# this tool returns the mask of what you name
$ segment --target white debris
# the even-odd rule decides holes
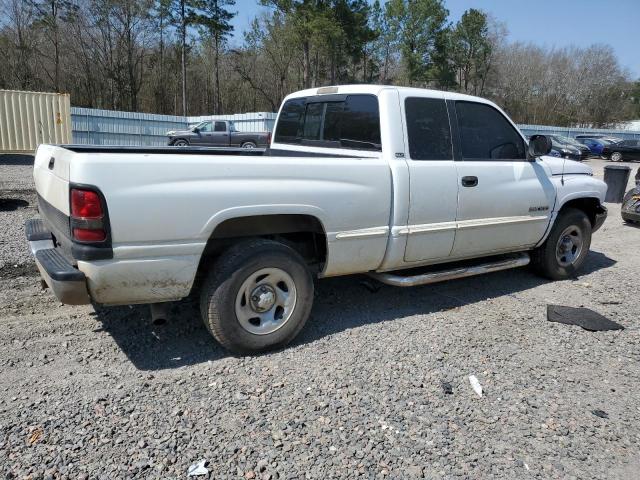
[[[473,389],[478,396],[481,397],[483,396],[483,390],[481,385],[479,381],[475,375],[470,375],[469,378],[470,383]]]
[[[187,472],[189,477],[193,476],[208,475],[209,471],[205,466],[207,462],[207,461],[203,459],[192,465],[188,468],[188,472]]]

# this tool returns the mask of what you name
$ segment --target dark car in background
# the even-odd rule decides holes
[[[553,147],[549,153],[550,156],[560,157],[578,161],[581,161],[591,155],[590,150],[584,145],[579,144],[574,140],[558,135],[552,135],[544,134],[550,139]]]
[[[561,135],[548,135],[552,142],[552,148],[559,151],[562,157],[582,161],[591,156],[591,150],[585,145],[572,138]]]
[[[232,147],[250,148],[263,147],[267,147],[271,139],[271,132],[239,132],[231,121],[215,121],[204,121],[193,127],[187,130],[167,132],[169,146],[189,146]]]
[[[605,146],[613,143],[602,138],[578,138],[579,142],[588,147],[593,155],[601,156]]]
[[[602,155],[606,158],[614,162],[629,161],[640,161],[640,140],[636,139],[631,140],[625,140],[607,145],[603,149]]]
[[[625,139],[618,137],[612,136],[605,134],[580,134],[575,136],[576,140],[579,141],[589,138],[592,139],[596,139],[611,143],[616,143]]]

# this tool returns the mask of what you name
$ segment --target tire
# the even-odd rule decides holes
[[[189,142],[187,140],[183,139],[178,139],[173,142],[172,145],[178,147],[184,147],[189,146]]]
[[[590,248],[592,229],[591,223],[584,211],[568,208],[560,212],[546,241],[539,247],[532,252],[532,260],[531,264],[536,273],[554,280],[562,280],[576,276],[586,257]]]
[[[613,152],[610,157],[611,161],[614,162],[619,162],[623,161],[622,154],[619,152]]]
[[[243,143],[242,142],[241,148],[246,149],[250,149],[257,148],[256,142],[248,141]]]
[[[225,348],[237,354],[251,354],[281,347],[290,342],[302,329],[310,313],[313,301],[314,289],[312,276],[303,259],[295,250],[281,243],[264,239],[255,239],[239,243],[226,250],[211,267],[200,293],[200,309],[205,324],[216,340]]]

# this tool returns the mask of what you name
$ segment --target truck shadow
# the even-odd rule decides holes
[[[485,275],[480,283],[475,277],[412,288],[401,288],[382,285],[364,276],[354,276],[325,279],[317,282],[314,308],[305,328],[297,339],[293,341],[291,347],[300,347],[324,337],[349,329],[417,314],[425,315],[527,290],[548,282],[523,268]],[[201,320],[197,298],[190,298],[174,304],[171,308],[170,319],[163,325],[154,325],[151,321],[148,306],[131,306],[111,308],[96,307],[96,314],[102,323],[102,330],[108,332],[138,370],[156,370],[173,369],[206,362],[213,362],[232,355],[220,347],[211,336]],[[591,251],[582,269],[584,275],[612,266],[617,262],[601,253]]]

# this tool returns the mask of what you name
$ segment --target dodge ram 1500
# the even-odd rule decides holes
[[[287,96],[281,107],[269,149],[143,148],[41,145],[33,167],[41,218],[26,224],[27,237],[43,279],[63,303],[109,305],[147,303],[155,305],[199,294],[202,318],[213,336],[225,347],[239,353],[260,351],[285,345],[303,328],[313,306],[314,278],[363,273],[390,285],[411,286],[527,265],[552,280],[573,276],[585,260],[592,236],[607,216],[603,203],[607,185],[593,177],[590,167],[573,161],[546,156],[551,147],[548,137],[535,136],[528,142],[502,110],[485,99],[448,92],[386,86],[353,85],[305,90]]]

